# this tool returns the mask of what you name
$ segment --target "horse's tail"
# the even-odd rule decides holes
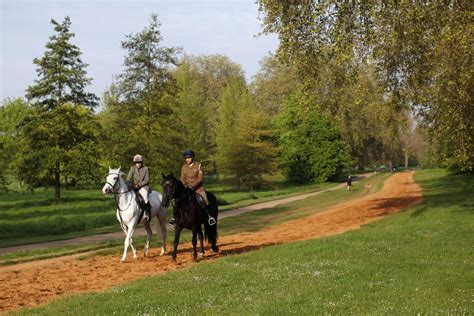
[[[218,234],[217,233],[218,211],[218,207],[217,198],[210,192],[206,192],[209,203],[209,214],[216,220],[216,224],[211,226],[206,219],[205,224],[205,238],[211,245],[215,245],[217,241]]]

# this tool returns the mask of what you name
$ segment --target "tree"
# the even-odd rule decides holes
[[[80,59],[81,53],[78,47],[70,42],[74,35],[70,30],[71,22],[67,16],[61,24],[51,19],[56,34],[50,37],[50,41],[46,45],[46,51],[42,58],[33,60],[37,67],[38,78],[32,86],[28,87],[26,96],[33,105],[34,110],[31,116],[26,117],[22,124],[21,133],[24,150],[20,155],[18,170],[20,179],[26,182],[33,187],[41,185],[54,185],[56,202],[60,200],[61,177],[63,172],[67,172],[71,159],[70,153],[74,150],[84,150],[83,145],[89,140],[93,139],[92,134],[83,128],[93,119],[92,110],[97,104],[97,97],[93,94],[84,91],[85,87],[90,83],[91,79],[87,78],[85,69],[87,65]],[[89,158],[93,165],[96,157],[85,154],[81,158]],[[89,172],[90,168],[85,168],[82,172]],[[95,146],[92,142],[89,146]]]
[[[246,187],[252,189],[261,185],[263,175],[273,173],[276,167],[274,161],[275,153],[275,149],[269,138],[272,133],[265,115],[257,110],[244,82],[239,78],[233,78],[224,89],[221,95],[220,116],[216,139],[217,145],[217,166],[220,173],[231,178],[237,187]]]
[[[210,55],[208,56],[185,56],[180,63],[184,67],[190,67],[186,71],[193,82],[193,88],[195,92],[200,94],[200,111],[199,118],[194,117],[181,113],[181,115],[186,115],[188,124],[191,120],[198,125],[193,128],[203,128],[200,130],[202,145],[204,146],[201,158],[214,163],[217,148],[216,141],[219,117],[220,117],[221,95],[222,91],[230,82],[236,78],[245,83],[245,77],[241,66],[230,60],[229,57],[221,55]],[[189,109],[189,104],[183,107]],[[181,67],[178,68],[178,74]]]
[[[176,100],[176,113],[180,123],[179,127],[176,132],[180,133],[185,148],[192,148],[198,158],[200,156],[200,162],[206,163],[202,160],[210,159],[208,151],[210,146],[209,141],[211,132],[208,127],[208,113],[205,102],[206,98],[205,94],[205,90],[199,79],[200,74],[191,69],[191,65],[187,59],[183,59],[175,71],[174,75],[177,87]]]
[[[6,176],[7,173],[12,173],[12,171],[16,162],[14,158],[21,150],[21,144],[18,133],[18,129],[21,123],[30,112],[30,108],[26,102],[21,98],[17,98],[15,99],[9,99],[5,100],[0,108],[0,189],[6,192],[8,182]]]
[[[50,21],[54,26],[54,30],[57,34],[50,37],[50,41],[46,45],[46,50],[43,58],[34,58],[34,64],[38,66],[36,70],[39,77],[32,86],[28,87],[26,96],[30,102],[47,110],[52,109],[64,103],[80,104],[92,108],[97,107],[97,98],[94,94],[85,92],[84,89],[93,80],[88,77],[85,69],[88,65],[81,60],[81,52],[79,48],[70,42],[74,35],[70,30],[71,24],[70,18],[66,16],[62,23],[58,23],[54,19]]]
[[[312,101],[305,96],[301,92],[297,92],[284,104],[284,108],[276,118],[275,122],[279,132],[279,137],[278,141],[279,149],[279,163],[289,181],[298,183],[317,182],[323,182],[329,179],[335,178],[341,174],[344,168],[351,164],[347,149],[343,142],[339,131],[331,122],[320,113],[317,105],[311,104]]]
[[[368,62],[376,67],[379,84],[390,101],[386,105],[393,108],[388,113],[401,115],[390,117],[391,122],[400,122],[399,129],[405,124],[403,118],[411,106],[426,128],[430,128],[431,144],[438,146],[438,155],[445,165],[460,172],[471,173],[474,168],[474,114],[472,110],[472,58],[474,42],[474,27],[472,23],[472,5],[466,1],[417,3],[409,1],[383,2],[360,2],[314,1],[299,2],[276,0],[259,0],[260,10],[263,14],[264,31],[279,33],[280,44],[276,55],[282,60],[297,67],[307,89],[328,96],[327,101],[319,104],[333,113],[340,113],[345,107],[342,90],[351,83],[361,64]],[[387,129],[392,136],[400,135],[391,123]],[[389,151],[394,155],[393,148],[383,147]]]
[[[292,94],[298,90],[300,83],[296,67],[281,63],[275,56],[270,55],[264,58],[261,62],[261,67],[259,71],[255,76],[251,86],[251,89],[255,97],[255,103],[258,109],[265,113],[271,118],[278,114],[281,109],[283,104]]]
[[[181,49],[161,47],[162,37],[159,29],[161,25],[156,14],[152,14],[149,24],[139,33],[127,35],[121,46],[127,51],[124,61],[124,70],[117,77],[116,87],[102,118],[109,113],[113,113],[109,120],[109,128],[108,133],[111,137],[106,141],[106,147],[110,148],[116,146],[113,152],[114,156],[107,159],[119,159],[120,165],[129,164],[134,154],[139,153],[143,155],[147,164],[156,170],[176,169],[178,167],[182,143],[176,130],[180,128],[176,112],[176,86],[172,73],[172,67],[177,64],[177,55]],[[123,137],[119,144],[123,147],[118,148],[114,141],[118,137]]]
[[[50,111],[34,108],[28,117],[24,119],[20,134],[23,151],[18,154],[18,178],[32,187],[55,185],[55,200],[60,201],[60,185],[62,179],[66,184],[69,179],[76,183],[87,183],[91,181],[96,184],[99,167],[97,157],[97,138],[100,130],[96,121],[90,110],[84,106],[77,106],[69,103],[57,106]]]

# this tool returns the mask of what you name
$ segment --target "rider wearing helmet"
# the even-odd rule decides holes
[[[185,186],[193,190],[200,195],[203,199],[205,203],[205,209],[209,218],[208,217],[208,221],[210,225],[215,225],[216,223],[215,219],[210,215],[208,210],[209,202],[207,197],[206,192],[203,186],[203,173],[201,167],[201,163],[194,160],[195,155],[192,150],[186,150],[183,154],[184,159],[185,157],[185,162],[182,166],[181,171],[181,180]],[[174,226],[175,220],[174,215],[177,209],[173,209],[173,217],[169,220],[169,224]]]
[[[143,165],[143,159],[141,155],[138,154],[133,157],[134,166],[131,167],[127,177],[127,183],[140,193],[144,200],[145,204],[145,212],[144,216],[145,220],[149,222],[151,219],[151,207],[148,196],[150,192],[149,181],[149,172],[148,167]]]

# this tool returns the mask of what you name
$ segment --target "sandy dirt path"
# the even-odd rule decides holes
[[[18,251],[29,250],[33,250],[52,247],[56,247],[70,245],[89,244],[98,242],[102,242],[116,240],[124,238],[124,234],[121,230],[116,232],[108,233],[82,237],[60,240],[39,243],[15,246],[0,248],[0,254],[4,254]],[[280,199],[258,203],[247,206],[226,211],[219,214],[219,219],[236,216],[249,212],[262,209],[271,208],[280,205],[303,199],[320,194],[324,192],[335,190],[346,186],[345,182],[324,190],[302,194]],[[354,176],[353,182],[356,183],[372,175],[372,173],[368,173]],[[145,236],[146,232],[143,227],[139,227],[134,233],[134,237]],[[152,225],[153,234],[157,234],[157,223],[153,218]],[[169,231],[174,231],[173,227],[167,226]]]
[[[78,255],[14,265],[0,268],[0,312],[15,310],[25,306],[36,306],[47,302],[55,298],[76,293],[96,292],[140,278],[185,268],[195,263],[191,260],[191,243],[180,244],[178,256],[178,264],[173,263],[170,256],[158,257],[159,249],[153,248],[150,256],[146,258],[140,257],[123,264],[119,263],[120,255],[106,256],[98,256],[83,260],[77,260]],[[256,232],[224,236],[219,239],[220,253],[214,254],[208,251],[203,261],[216,259],[226,255],[239,253],[275,244],[319,238],[342,233],[412,206],[421,201],[421,189],[413,180],[413,172],[396,173],[388,179],[381,190],[372,194],[333,206],[326,211],[291,221]]]

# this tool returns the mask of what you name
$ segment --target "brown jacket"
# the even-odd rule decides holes
[[[186,163],[182,165],[181,172],[181,180],[185,186],[189,187],[193,189],[198,193],[204,192],[203,183],[203,173],[201,169],[201,164],[195,160],[191,165],[186,164]]]

